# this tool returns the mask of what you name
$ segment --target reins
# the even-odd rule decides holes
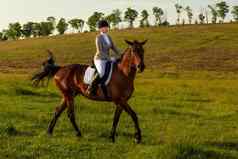
[[[124,73],[124,74],[128,76],[130,74],[131,70],[132,69],[133,69],[137,70],[137,66],[134,64],[132,64],[132,60],[133,54],[132,48],[127,48],[122,55],[120,61],[119,59],[118,68],[121,69]],[[129,52],[131,53],[128,53]]]

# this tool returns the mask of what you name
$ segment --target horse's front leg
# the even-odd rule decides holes
[[[123,103],[121,105],[126,112],[131,116],[133,120],[135,125],[136,131],[135,135],[136,143],[141,143],[142,138],[141,133],[141,131],[139,125],[138,118],[136,114],[127,102]]]
[[[116,110],[114,116],[113,124],[110,137],[112,140],[112,142],[115,142],[115,137],[116,131],[120,116],[123,110],[121,106],[120,105],[116,105]]]

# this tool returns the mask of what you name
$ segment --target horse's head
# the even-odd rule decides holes
[[[133,42],[126,40],[125,41],[132,49],[132,59],[133,57],[132,64],[135,65],[138,69],[139,67],[140,72],[143,72],[145,68],[144,59],[144,50],[143,45],[145,45],[148,40],[142,41],[144,42],[140,42],[136,40],[133,41]]]

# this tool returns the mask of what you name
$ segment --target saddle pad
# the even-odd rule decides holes
[[[109,61],[109,62],[106,63],[105,73],[104,75],[101,79],[100,83],[104,85],[108,85],[111,79],[112,75],[114,62]],[[94,75],[96,73],[96,69],[89,66],[86,70],[85,72],[84,79],[84,83],[87,84],[91,85],[93,81]]]
[[[84,79],[84,83],[90,85],[92,84],[95,72],[96,72],[96,69],[92,68],[93,67],[88,67],[85,72]]]

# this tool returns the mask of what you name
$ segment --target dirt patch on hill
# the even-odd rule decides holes
[[[200,48],[195,50],[185,51],[174,53],[169,54],[161,53],[152,58],[147,56],[145,58],[147,68],[152,69],[158,69],[166,71],[207,71],[238,72],[238,52],[233,50],[217,49]],[[40,68],[41,64],[43,60],[31,59],[25,59],[21,60],[0,60],[0,71],[5,73],[14,72],[33,72]],[[58,59],[58,63],[66,65],[71,63],[70,61],[63,59]],[[87,63],[85,59],[83,63]]]
[[[238,71],[238,52],[237,52],[233,50],[226,51],[228,50],[216,49],[201,48],[195,50],[179,52],[175,53],[168,54],[164,54],[162,53],[156,56],[156,58],[147,59],[146,62],[148,66],[148,67],[162,69],[160,70],[165,70],[196,71],[223,71],[234,72]]]

